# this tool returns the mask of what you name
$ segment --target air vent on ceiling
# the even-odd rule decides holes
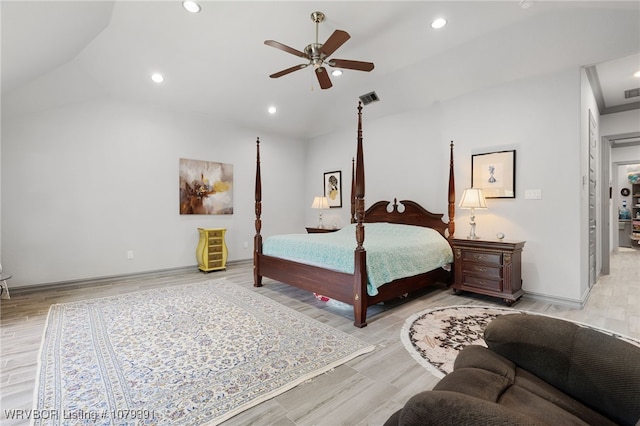
[[[359,96],[359,98],[365,106],[373,102],[376,102],[380,100],[378,96],[375,92],[371,92],[366,94]]]
[[[625,99],[627,99],[640,96],[640,88],[636,88],[636,89],[625,90],[624,95],[625,93]]]

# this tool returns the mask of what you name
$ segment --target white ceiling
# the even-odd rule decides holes
[[[586,66],[598,80],[601,109],[639,107],[637,99],[624,100],[623,91],[640,87],[640,80],[631,76],[640,69],[640,1],[533,1],[533,7],[522,9],[518,0],[490,1],[255,1],[201,1],[202,10],[198,15],[186,12],[179,1],[2,1],[2,111],[27,112],[105,97],[111,97],[157,107],[198,112],[263,133],[306,139],[341,126],[353,126],[358,96],[375,90],[381,101],[366,106],[367,117],[378,117],[441,102],[463,94],[520,79]],[[318,9],[327,15],[318,32],[321,43],[336,29],[346,30],[352,37],[330,57],[375,62],[375,69],[370,73],[348,70],[340,77],[332,77],[333,88],[321,91],[310,67],[273,80],[267,76],[305,61],[295,56],[262,44],[269,38],[299,50],[315,40],[315,26],[309,15]],[[448,26],[435,32],[428,24],[439,15],[449,20]],[[167,80],[159,86],[148,79],[153,71],[162,72]],[[278,106],[278,114],[268,115],[267,106]]]

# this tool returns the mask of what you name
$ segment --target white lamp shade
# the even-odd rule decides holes
[[[477,188],[472,188],[468,189],[465,189],[459,204],[459,207],[465,209],[472,209],[470,208],[479,209],[486,209],[487,207],[486,201],[483,193],[481,189]]]
[[[325,209],[329,208],[328,198],[320,196],[316,196],[313,201],[311,208],[318,209]]]

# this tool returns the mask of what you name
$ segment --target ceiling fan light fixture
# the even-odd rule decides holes
[[[331,76],[338,76],[342,75],[343,72],[341,70],[337,69],[335,70],[333,70],[331,74],[333,75]]]
[[[443,18],[438,18],[433,21],[432,20],[431,27],[434,29],[439,29],[443,27],[447,24],[447,20]]]
[[[199,4],[192,0],[186,0],[182,2],[184,9],[191,13],[198,13],[202,10]]]
[[[268,113],[273,115],[274,114],[277,112],[277,108],[274,106],[269,106],[268,109]]]
[[[164,82],[164,78],[162,74],[160,73],[153,73],[151,76],[151,80],[156,83],[160,83]]]

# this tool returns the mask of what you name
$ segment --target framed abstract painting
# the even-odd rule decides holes
[[[195,214],[220,215],[233,214],[233,164],[187,159],[181,158],[179,164],[179,172],[180,214]]]

